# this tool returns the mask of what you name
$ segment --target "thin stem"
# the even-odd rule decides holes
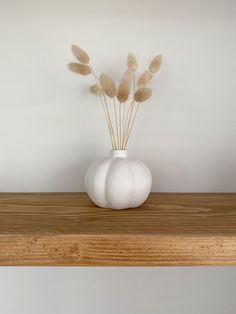
[[[131,119],[132,115],[135,102],[135,100],[133,100],[130,105],[129,110],[129,112],[127,114],[126,125],[125,134],[124,145],[126,142],[126,140],[128,136],[129,126],[130,128]]]
[[[134,125],[135,120],[136,118],[140,103],[138,103],[136,107],[136,108],[133,118],[130,128],[128,134],[125,145],[125,149],[128,143],[129,138]]]
[[[112,120],[111,119],[109,110],[106,97],[105,93],[103,91],[103,96],[105,104],[106,109],[107,111],[108,117],[110,124],[111,131],[113,139],[115,148],[116,148],[116,144],[114,132]]]
[[[135,72],[133,75],[133,90],[135,93],[136,87],[136,83]]]
[[[107,104],[106,98],[102,89],[100,85],[99,80],[97,76],[93,70],[92,66],[90,65],[92,75],[93,74],[96,84],[99,85],[99,93],[100,99],[102,103],[103,108],[105,116],[109,131],[112,145],[112,149],[116,149],[116,146],[114,133],[112,123],[110,116],[109,110]]]
[[[118,146],[120,150],[121,148],[121,137],[122,131],[121,116],[121,106],[122,106],[120,102],[119,105],[119,146]]]
[[[124,103],[123,106],[124,107],[123,110],[122,125],[122,149],[124,149],[124,145],[125,131],[125,117],[126,107],[126,103]]]
[[[118,134],[118,125],[117,112],[115,99],[113,96],[113,103],[114,107],[115,119],[116,132],[117,140],[116,138],[117,142],[117,145],[115,146],[118,146],[119,135]]]
[[[103,92],[103,96],[105,104],[105,105],[108,115],[108,117],[110,124],[111,131],[114,144],[113,150],[115,148],[116,150],[116,144],[114,132],[113,125],[109,110],[106,97],[104,93]]]
[[[133,99],[132,101],[129,105],[128,111],[127,111],[125,119],[125,131],[126,133],[126,129],[129,115],[132,105],[134,101]]]

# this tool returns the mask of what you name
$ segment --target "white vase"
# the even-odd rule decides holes
[[[86,190],[90,198],[97,206],[106,208],[117,209],[122,209],[138,207],[146,200],[150,192],[152,181],[152,176],[147,166],[142,162],[138,160],[127,158],[127,150],[112,150],[110,157],[102,159],[92,164],[86,172],[85,181]]]

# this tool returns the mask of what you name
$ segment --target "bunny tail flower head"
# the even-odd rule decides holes
[[[134,72],[136,71],[138,66],[137,61],[134,55],[135,54],[129,53],[127,59],[127,66],[130,71]]]
[[[93,94],[97,95],[100,94],[101,90],[99,85],[95,84],[91,86],[90,85],[89,91]]]
[[[153,76],[152,72],[151,74],[150,71],[147,70],[143,72],[139,78],[137,84],[139,88],[144,87],[152,80]]]
[[[87,65],[79,63],[69,63],[68,66],[69,70],[75,73],[85,76],[90,74],[91,72],[91,68]]]
[[[161,65],[162,61],[162,55],[157,55],[151,62],[149,66],[149,71],[152,73],[156,73],[159,69]]]
[[[135,92],[134,97],[135,101],[138,103],[143,102],[147,100],[151,97],[152,93],[152,90],[150,88],[144,87],[139,89]]]
[[[132,75],[132,71],[131,73],[128,69],[124,74],[121,80],[118,91],[117,95],[117,99],[118,99],[120,103],[123,103],[127,101],[129,96],[131,83]]]
[[[100,82],[103,90],[108,97],[112,97],[111,98],[116,96],[116,88],[114,83],[112,79],[107,74],[103,73],[100,77]]]
[[[84,50],[79,47],[75,45],[72,45],[71,48],[71,50],[73,54],[77,59],[80,63],[85,64],[89,64],[90,59],[88,55]]]

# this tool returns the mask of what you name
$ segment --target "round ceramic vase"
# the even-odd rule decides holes
[[[122,209],[138,207],[146,200],[150,192],[152,181],[152,176],[147,166],[143,162],[134,159],[128,158],[126,150],[112,150],[110,157],[102,159],[93,163],[88,169],[86,173],[85,180],[86,191],[91,199],[97,206],[106,208],[117,209]]]

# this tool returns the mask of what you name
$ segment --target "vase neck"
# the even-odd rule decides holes
[[[127,156],[127,150],[111,150],[111,156],[114,157],[126,158]]]

